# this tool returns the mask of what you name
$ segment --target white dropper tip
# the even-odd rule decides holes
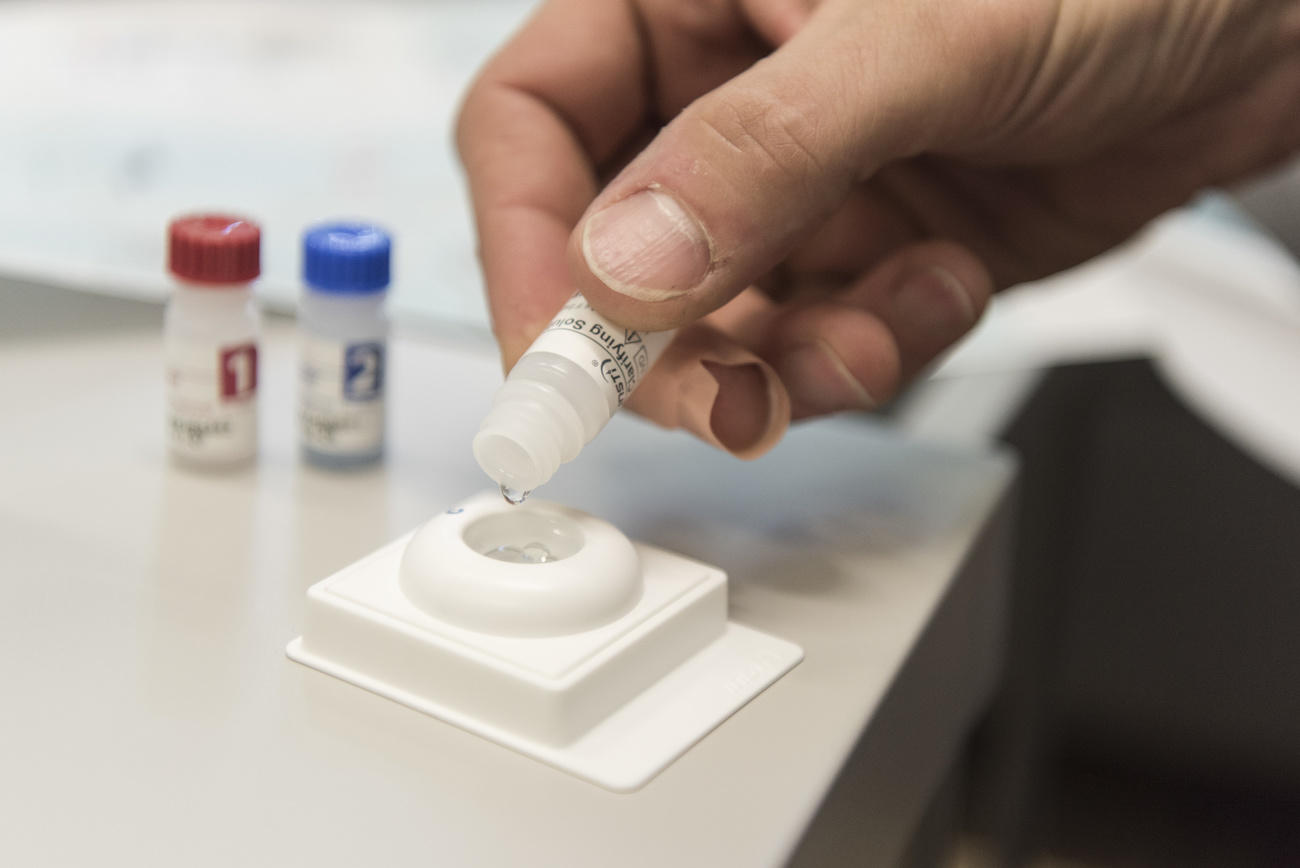
[[[565,433],[551,409],[533,400],[499,400],[488,413],[473,441],[473,453],[484,472],[505,490],[529,492],[550,480],[566,457]]]
[[[545,473],[535,458],[515,439],[496,431],[485,430],[478,432],[473,441],[473,450],[476,460],[487,475],[505,490],[520,491],[530,491],[544,482],[551,475]]]

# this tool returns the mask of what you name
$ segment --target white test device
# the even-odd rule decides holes
[[[609,789],[625,793],[638,788],[803,659],[800,646],[727,620],[727,577],[720,569],[650,546],[632,542],[610,524],[582,512],[542,501],[511,507],[493,491],[453,507],[420,527],[309,589],[303,634],[286,649],[292,659],[465,729]]]

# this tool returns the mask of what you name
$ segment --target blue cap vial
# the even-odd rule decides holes
[[[317,225],[308,229],[303,236],[303,279],[313,289],[321,292],[343,294],[365,294],[383,291],[390,282],[391,239],[385,231],[371,224],[346,222]]]

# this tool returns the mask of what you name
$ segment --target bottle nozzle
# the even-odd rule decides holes
[[[511,401],[498,404],[488,414],[473,441],[473,450],[476,460],[488,476],[505,489],[521,492],[529,492],[548,481],[558,469],[562,461],[559,433],[549,421],[547,413],[535,404]]]

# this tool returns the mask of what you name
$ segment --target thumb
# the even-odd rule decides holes
[[[596,307],[616,321],[644,329],[671,328],[696,319],[721,306],[785,258],[803,234],[821,224],[844,200],[855,183],[885,161],[916,151],[929,135],[936,101],[957,96],[926,84],[916,71],[943,67],[943,58],[922,56],[933,51],[933,38],[907,38],[908,27],[923,37],[917,22],[885,23],[883,11],[908,5],[855,3],[824,4],[800,32],[774,53],[686,108],[595,199],[570,238],[569,259],[579,288]]]

